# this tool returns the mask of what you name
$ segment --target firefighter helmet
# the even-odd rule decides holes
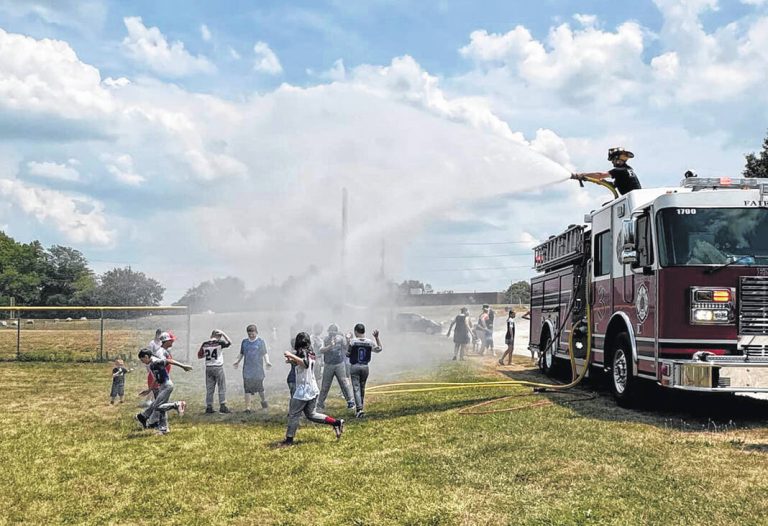
[[[614,148],[610,148],[608,152],[608,160],[611,161],[625,155],[627,159],[633,158],[634,154],[630,151],[626,150],[621,147],[616,147]]]

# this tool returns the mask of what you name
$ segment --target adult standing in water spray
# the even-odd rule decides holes
[[[365,337],[365,326],[361,323],[357,323],[354,328],[354,338],[350,339],[348,355],[350,359],[351,367],[351,379],[353,390],[356,410],[355,414],[356,418],[364,418],[364,403],[366,383],[369,375],[369,365],[371,358],[372,352],[378,353],[382,351],[382,347],[378,329],[374,329],[372,333],[376,343]]]
[[[610,148],[608,152],[608,160],[612,162],[614,168],[607,172],[575,173],[571,175],[571,179],[583,180],[586,178],[601,179],[613,178],[613,184],[620,194],[623,195],[633,190],[642,188],[638,178],[631,166],[627,165],[627,160],[634,157],[633,153],[620,147]]]
[[[507,365],[511,365],[513,352],[514,352],[515,324],[515,312],[510,308],[507,320],[507,329],[505,337],[505,341],[507,348],[504,353],[498,361],[499,365],[504,365],[504,361],[505,357],[508,357]]]
[[[454,336],[453,340],[454,344],[454,352],[453,361],[457,360],[457,356],[463,362],[466,346],[470,341],[470,333],[471,329],[468,317],[468,311],[466,307],[462,307],[459,314],[455,317],[448,330],[446,337],[450,337],[452,329],[454,332]]]

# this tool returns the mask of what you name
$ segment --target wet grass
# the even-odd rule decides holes
[[[326,426],[303,425],[297,436],[298,444],[289,450],[274,448],[285,432],[285,394],[273,393],[270,414],[203,415],[199,395],[191,399],[185,418],[171,417],[172,433],[161,438],[139,430],[133,419],[135,398],[120,407],[108,405],[108,365],[3,362],[0,375],[0,523],[67,524],[381,524],[765,524],[768,511],[768,440],[763,407],[751,414],[738,410],[743,401],[729,398],[716,414],[647,408],[637,411],[620,410],[602,391],[592,400],[567,405],[560,397],[537,395],[551,400],[553,405],[482,416],[459,416],[457,409],[495,396],[528,392],[522,388],[369,396],[369,419],[350,422],[340,442]],[[498,377],[492,368],[468,362],[445,364],[431,379],[485,380]],[[193,378],[177,372],[176,399],[191,395]],[[127,392],[139,391],[144,373],[129,375]],[[328,405],[329,413],[345,416],[339,397],[332,396]],[[540,399],[523,397],[504,402],[513,408]],[[730,405],[737,418],[725,420]]]

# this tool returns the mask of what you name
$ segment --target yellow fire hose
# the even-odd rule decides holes
[[[591,340],[591,311],[589,297],[589,283],[585,283],[586,297],[586,320],[587,330],[586,339],[587,351],[585,356],[583,369],[576,375],[576,360],[573,350],[573,324],[570,330],[568,344],[569,358],[573,380],[566,384],[550,384],[519,380],[459,383],[455,382],[416,382],[394,383],[368,387],[368,393],[389,394],[426,392],[450,390],[520,386],[532,387],[536,392],[549,391],[560,394],[571,394],[564,392],[580,384],[588,372],[592,349]],[[526,405],[511,408],[477,411],[477,409],[513,398],[525,396],[531,396],[537,393],[526,393],[497,398],[479,403],[459,410],[458,414],[469,415],[478,415],[513,411],[528,408],[538,407],[551,404],[550,400],[545,400]],[[619,197],[614,185],[607,181],[586,177],[579,180],[581,185],[585,181],[605,187],[613,193],[614,198]],[[592,399],[596,396],[589,396],[568,400],[568,402],[584,401]],[[549,343],[550,346],[555,344],[554,340]],[[407,385],[408,389],[398,389]]]

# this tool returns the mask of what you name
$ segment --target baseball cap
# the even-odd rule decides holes
[[[164,332],[160,334],[159,338],[160,342],[175,341],[175,336],[170,332]]]

